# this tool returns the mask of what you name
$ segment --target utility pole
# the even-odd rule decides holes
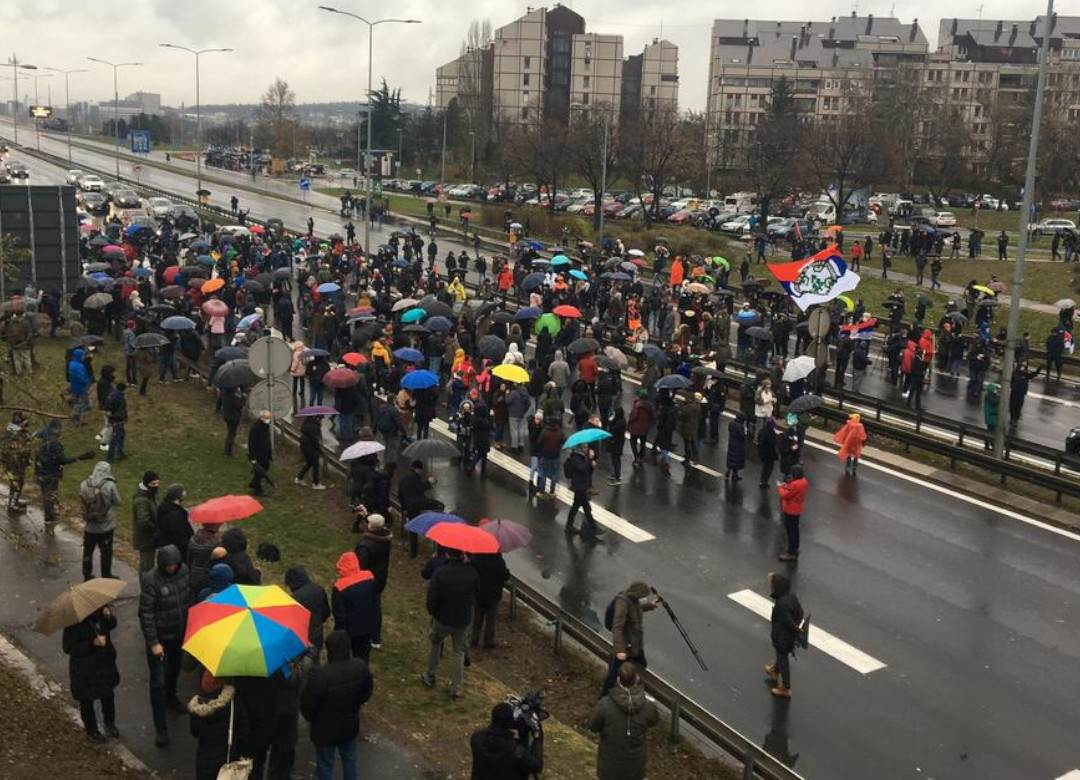
[[[118,180],[120,176],[119,157],[119,137],[118,110],[118,81],[117,72],[120,67],[131,66],[138,66],[142,64],[141,62],[130,62],[114,63],[102,59],[91,57],[86,58],[94,62],[107,65],[113,68],[114,80],[114,151],[116,176]]]
[[[440,186],[445,182],[447,133],[447,111],[444,107],[443,112],[442,138],[441,157]]]
[[[13,87],[14,93],[13,129],[14,135],[14,143],[18,145],[18,128],[19,106],[18,79],[18,69],[22,68],[25,70],[38,70],[37,66],[20,62],[14,53],[7,62],[12,66],[14,83]]]
[[[1018,340],[1019,320],[1025,258],[1028,240],[1028,225],[1034,193],[1037,157],[1043,101],[1048,66],[1050,33],[1053,16],[1053,0],[1049,0],[1043,25],[1037,85],[1030,137],[1022,207],[1020,214],[1017,256],[1014,263],[1006,344],[1002,367],[1001,384],[998,402],[997,426],[994,432],[994,457],[1003,458],[1006,425],[1012,422],[1007,417],[1009,409],[1008,402]]]
[[[608,152],[608,123],[609,121],[608,112],[605,108],[603,111],[603,124],[601,174],[600,203],[598,225],[598,232],[596,238],[596,247],[601,247],[603,240],[604,214],[603,201],[603,197],[606,187]]]
[[[89,69],[63,69],[47,67],[46,70],[63,74],[65,83],[65,97],[67,118],[68,122],[67,133],[67,142],[69,163],[72,163],[72,147],[71,142],[73,119],[73,115],[70,101],[69,80],[69,76],[74,73],[86,73]]]

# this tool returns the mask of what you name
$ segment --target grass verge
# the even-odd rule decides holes
[[[475,654],[473,666],[467,672],[463,698],[452,703],[441,689],[426,690],[417,679],[426,661],[428,619],[424,605],[424,584],[418,575],[424,559],[410,560],[403,545],[395,543],[390,584],[384,596],[385,646],[372,655],[377,690],[365,709],[368,719],[387,737],[421,755],[436,777],[467,776],[469,764],[468,735],[487,722],[492,704],[509,694],[540,686],[552,715],[547,724],[545,777],[571,779],[594,775],[595,743],[585,727],[602,676],[595,663],[570,649],[554,657],[547,632],[521,616],[509,623],[503,613],[499,649]],[[162,475],[163,486],[179,481],[187,487],[188,505],[222,494],[244,491],[249,475],[246,459],[223,456],[224,426],[212,414],[212,395],[197,383],[151,385],[147,398],[130,392],[126,460],[113,467],[124,502],[116,535],[124,542],[130,541],[130,498],[144,469],[153,469]],[[264,540],[275,544],[283,551],[280,564],[260,563],[266,582],[280,582],[286,567],[299,562],[325,586],[335,578],[333,566],[341,552],[352,549],[351,517],[338,490],[315,493],[291,482],[300,459],[292,446],[279,446],[273,474],[278,486],[263,512],[243,524],[252,551]],[[686,746],[670,744],[662,727],[651,734],[650,778],[729,777],[725,768]],[[33,404],[28,403],[26,387],[9,383],[9,403],[61,412],[62,343],[40,341],[35,350],[42,366],[33,378]],[[70,455],[93,447],[99,419],[91,414],[91,424],[65,427],[64,442]],[[95,461],[83,461],[68,467],[60,495],[69,515],[77,505],[76,489]],[[123,364],[117,346],[108,342],[95,366]]]

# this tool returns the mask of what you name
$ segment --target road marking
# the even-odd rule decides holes
[[[1080,769],[1074,769],[1059,777],[1055,780],[1080,780]]]
[[[810,645],[829,655],[864,675],[886,668],[886,664],[861,651],[813,623],[810,630]],[[728,597],[766,620],[770,620],[773,602],[751,590],[747,589],[727,595]]]
[[[600,525],[632,542],[638,543],[655,540],[655,536],[594,502],[590,502],[594,520]],[[529,467],[513,458],[493,448],[488,455],[488,460],[526,482],[529,480]],[[556,487],[556,499],[570,507],[573,502],[573,492],[561,484]],[[440,419],[436,419],[431,422],[431,429],[452,440],[456,437],[451,432],[447,423]]]

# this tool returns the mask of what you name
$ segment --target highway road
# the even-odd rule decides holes
[[[1074,724],[1080,720],[1080,587],[1074,575],[1080,565],[1080,537],[868,462],[855,478],[847,477],[833,453],[811,445],[805,459],[812,487],[804,515],[802,556],[793,574],[796,592],[814,618],[818,643],[794,662],[794,697],[790,703],[774,701],[763,682],[762,666],[770,657],[767,620],[762,619],[767,573],[782,566],[775,560],[783,538],[774,488],[758,489],[756,464],[735,485],[722,481],[724,437],[717,447],[705,445],[701,468],[685,470],[677,464],[668,480],[651,467],[633,473],[626,453],[623,485],[609,488],[598,474],[597,517],[610,530],[602,544],[591,545],[562,533],[566,503],[534,505],[526,501],[522,462],[497,452],[484,479],[447,467],[439,469],[438,497],[468,517],[507,517],[529,524],[535,535],[533,547],[509,556],[514,571],[579,617],[598,626],[609,598],[633,578],[649,580],[670,600],[711,668],[703,674],[662,612],[648,615],[646,646],[652,668],[810,778],[906,778],[1055,779],[1080,766]],[[259,218],[278,217],[297,227],[307,218],[305,207],[241,192],[241,204]],[[144,182],[190,192],[191,182],[180,174],[144,169]],[[111,170],[111,156],[76,150],[77,159]],[[318,212],[316,231],[341,230],[338,217]],[[1050,400],[1046,410],[1075,417],[1075,408]],[[56,154],[65,154],[62,143],[42,140]],[[227,203],[230,193],[214,193],[215,202]],[[1041,400],[1029,419],[1041,418]]]

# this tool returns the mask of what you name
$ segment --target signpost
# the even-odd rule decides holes
[[[826,339],[831,325],[831,318],[829,313],[826,309],[818,307],[811,312],[808,319],[808,334],[812,339],[810,354],[814,356],[817,373],[816,381],[819,387],[823,386],[825,382],[825,377],[828,360],[828,343]]]
[[[281,338],[265,335],[250,346],[248,356],[249,366],[256,375],[265,381],[261,382],[253,388],[249,400],[252,410],[257,414],[261,408],[269,409],[275,417],[287,414],[291,408],[292,396],[287,382],[275,382],[276,378],[287,375],[291,364],[292,352],[288,342]],[[271,424],[271,444],[273,445],[274,428]],[[256,400],[266,402],[260,407],[256,405]],[[258,390],[264,386],[266,390]],[[281,402],[282,395],[285,400]]]
[[[129,140],[131,152],[135,154],[149,154],[151,150],[151,138],[149,130],[135,129],[129,130]]]

